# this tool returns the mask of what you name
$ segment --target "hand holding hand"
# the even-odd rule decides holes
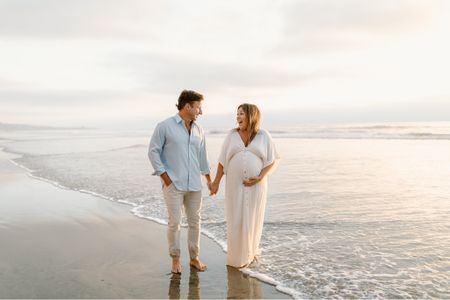
[[[213,181],[210,185],[210,196],[215,195],[218,191],[219,187],[219,183],[218,183],[214,181],[214,183]]]

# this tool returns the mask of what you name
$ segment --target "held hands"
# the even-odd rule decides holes
[[[221,180],[222,176],[224,175],[224,171],[223,167],[221,163],[218,163],[216,175],[214,179],[210,184],[208,187],[209,187],[210,191],[210,196],[217,194]]]
[[[215,181],[211,182],[208,186],[210,191],[210,196],[217,194],[219,187],[219,183]]]
[[[260,175],[258,176],[252,177],[246,180],[243,180],[243,182],[244,186],[249,187],[250,187],[260,182],[263,178],[264,177]]]

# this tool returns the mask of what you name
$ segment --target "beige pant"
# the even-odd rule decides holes
[[[168,213],[168,232],[167,232],[169,248],[169,253],[172,258],[180,258],[180,224],[181,224],[183,205],[186,214],[188,226],[188,247],[191,260],[192,259],[198,259],[199,253],[200,229],[200,214],[202,198],[201,195],[201,191],[189,192],[180,191],[172,184],[167,187],[163,185],[163,191]]]

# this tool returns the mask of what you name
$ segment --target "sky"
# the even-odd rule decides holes
[[[236,107],[243,102],[255,103],[261,109],[263,120],[272,126],[311,123],[357,122],[450,121],[450,0],[256,0],[202,1],[132,0],[0,0],[0,122],[55,126],[76,126],[130,128],[147,128],[177,112],[175,104],[182,89],[192,89],[205,95],[201,120],[211,126],[234,126]]]

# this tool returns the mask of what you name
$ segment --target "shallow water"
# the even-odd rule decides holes
[[[261,246],[264,253],[259,262],[248,270],[254,275],[277,284],[280,289],[290,292],[295,297],[320,298],[450,298],[450,183],[450,149],[449,124],[400,124],[381,124],[366,126],[344,125],[332,127],[304,127],[273,130],[274,139],[282,158],[279,168],[269,179],[269,196],[266,213],[266,219]],[[0,133],[0,137],[8,138],[1,143],[7,150],[27,154],[15,161],[32,170],[33,175],[51,180],[71,189],[95,193],[115,201],[124,201],[133,205],[133,211],[136,215],[165,223],[166,216],[159,179],[151,175],[152,170],[147,157],[148,134],[144,132],[113,132],[95,131],[47,132]],[[224,186],[212,199],[204,189],[203,231],[220,244],[225,246],[225,231],[223,197]],[[214,167],[225,130],[215,130],[213,134],[207,134],[210,162]]]

